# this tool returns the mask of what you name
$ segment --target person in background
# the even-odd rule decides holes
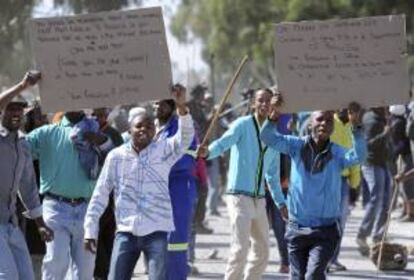
[[[132,120],[133,119],[138,115],[142,115],[146,114],[146,109],[142,107],[135,107],[131,108],[128,114],[128,123],[130,124]],[[129,129],[121,134],[124,143],[125,143],[129,142],[131,137]]]
[[[396,173],[399,174],[404,173],[413,168],[413,160],[410,147],[410,141],[406,134],[406,130],[407,122],[405,117],[406,113],[406,109],[405,105],[394,105],[389,107],[390,116],[389,121],[391,146],[390,144],[391,152],[391,158],[396,166]],[[401,221],[409,222],[414,221],[414,180],[406,180],[401,183],[401,188],[400,188],[403,200],[404,206],[402,211],[403,215],[400,220]]]
[[[342,271],[347,270],[345,266],[339,262],[339,257],[342,238],[345,231],[345,226],[349,212],[350,188],[356,189],[359,187],[361,180],[361,172],[360,165],[354,165],[343,170],[341,180],[341,199],[340,203],[341,215],[340,220],[341,232],[342,234],[334,255],[329,265],[329,272],[338,271]],[[352,149],[352,121],[351,121],[348,113],[348,109],[337,110],[334,116],[334,127],[333,132],[330,138],[331,142],[347,149]],[[359,111],[362,109],[357,107],[351,109],[355,111]]]
[[[111,151],[106,160],[89,205],[84,224],[85,232],[84,236],[86,249],[91,253],[95,253],[99,231],[98,222],[107,205],[110,193],[114,191],[115,213],[117,228],[110,266],[109,279],[114,280],[131,279],[137,261],[142,251],[147,255],[149,279],[160,280],[166,279],[167,236],[168,232],[174,231],[174,223],[170,197],[168,189],[168,180],[171,168],[183,155],[185,150],[190,146],[194,136],[193,122],[186,107],[184,90],[173,91],[178,115],[178,129],[174,136],[156,142],[154,121],[148,114],[136,116],[131,123],[131,141]]]
[[[0,167],[0,177],[2,181],[0,187],[0,278],[5,279],[20,279],[35,280],[34,276],[32,264],[28,248],[23,235],[18,226],[18,222],[16,210],[16,204],[17,196],[19,195],[26,209],[25,216],[35,220],[41,238],[49,243],[53,239],[54,233],[44,222],[42,216],[42,211],[30,149],[23,133],[19,130],[22,125],[24,108],[28,107],[25,99],[19,98],[19,94],[30,86],[34,85],[40,77],[33,77],[31,73],[27,73],[21,82],[0,94],[1,121],[0,130],[0,152],[1,156]]]
[[[118,105],[113,108],[107,117],[107,120],[110,125],[120,133],[123,134],[123,133],[128,131],[129,127],[130,127],[128,121],[128,110],[129,106]]]
[[[42,126],[34,130],[27,135],[33,157],[39,160],[41,181],[40,192],[44,197],[43,202],[43,213],[46,224],[53,229],[55,236],[54,240],[46,244],[46,254],[43,260],[42,279],[47,280],[62,280],[69,273],[74,280],[81,279],[93,279],[95,256],[83,248],[83,224],[87,206],[95,185],[96,181],[90,178],[90,170],[85,169],[80,160],[80,153],[71,137],[74,127],[86,117],[82,110],[74,112],[66,112],[59,123]],[[113,145],[110,140],[102,133],[84,132],[82,137],[97,149],[104,151]]]
[[[113,194],[111,194],[108,205],[99,222],[99,234],[96,257],[94,275],[95,279],[107,279],[109,271],[110,262],[116,227],[113,209]],[[119,132],[109,124],[107,120],[110,110],[106,108],[97,108],[99,109],[94,109],[92,114],[98,122],[100,132],[108,137],[111,141],[113,145],[105,151],[105,153],[101,154],[99,165],[102,166],[109,151],[123,144],[123,140]]]
[[[369,200],[365,208],[365,213],[357,234],[356,242],[362,255],[367,255],[369,252],[369,246],[366,239],[372,234],[372,239],[373,243],[380,242],[384,233],[386,218],[390,206],[391,192],[391,177],[387,162],[390,155],[390,151],[388,143],[390,130],[387,124],[386,113],[386,108],[372,108],[365,113],[362,120],[366,140],[368,148],[368,154],[366,162],[364,162],[361,168],[363,177],[369,190]]]
[[[288,243],[291,279],[295,280],[304,279],[315,279],[322,280],[326,279],[326,272],[328,263],[332,258],[341,236],[341,229],[338,223],[341,216],[340,202],[341,198],[341,174],[343,169],[357,164],[365,159],[366,153],[366,145],[358,116],[360,112],[351,112],[357,116],[352,118],[353,132],[353,149],[347,150],[331,142],[330,137],[333,131],[334,116],[332,111],[317,111],[312,113],[310,117],[311,135],[305,138],[280,134],[276,129],[283,103],[281,93],[272,97],[270,118],[265,123],[261,131],[261,140],[271,148],[290,156],[292,160],[292,165],[289,189],[287,200],[288,218],[289,220],[285,237]]]
[[[196,198],[196,188],[195,179],[193,174],[196,162],[194,157],[190,153],[195,152],[197,145],[196,139],[194,138],[189,148],[183,156],[174,165],[171,169],[168,182],[169,193],[171,200],[175,230],[168,234],[168,240],[167,275],[168,279],[175,279],[179,280],[186,279],[188,274],[187,255],[190,233],[189,235],[193,215],[192,213],[194,202]],[[156,102],[154,107],[156,119],[155,122],[157,141],[162,141],[175,135],[178,129],[178,117],[175,113],[175,103],[173,99],[167,99]],[[182,86],[178,84],[174,86],[174,90],[183,90]]]
[[[206,161],[207,166],[208,178],[208,195],[206,203],[207,205],[207,211],[208,215],[215,216],[219,216],[218,208],[218,204],[220,197],[220,166],[219,157],[211,160]],[[214,116],[215,111],[214,105],[214,101],[213,97],[211,93],[206,92],[204,95],[204,110],[207,116],[207,127],[209,126]],[[212,136],[213,138],[217,138],[219,135],[220,118],[218,125],[213,129]],[[197,232],[203,233],[204,228],[200,224]]]
[[[24,229],[25,237],[32,260],[35,279],[41,279],[41,273],[42,261],[46,251],[45,245],[37,229],[37,225],[34,221],[30,219],[25,218],[25,223]],[[46,115],[42,113],[40,105],[36,102],[26,113],[26,121],[24,125],[24,130],[26,134],[37,128],[42,126],[48,124],[48,120]],[[33,161],[37,185],[40,186],[40,176],[39,163],[37,159]],[[40,197],[42,202],[43,198],[44,197]]]
[[[191,92],[190,91],[191,98],[187,105],[192,113],[194,121],[195,128],[198,134],[200,141],[202,141],[206,132],[208,128],[208,121],[207,116],[205,110],[205,102],[204,97],[208,88],[200,84],[193,88]],[[197,204],[195,212],[195,229],[197,233],[202,234],[210,234],[214,231],[206,225],[205,220],[207,208],[208,189],[208,185],[199,185],[197,196]]]
[[[201,210],[197,207],[198,205],[198,192],[204,192],[208,187],[207,169],[205,160],[201,158],[197,158],[195,167],[194,174],[196,185],[196,198],[193,204],[192,209],[192,222],[189,235],[190,235],[190,238],[188,252],[188,261],[189,273],[192,275],[197,275],[198,271],[194,263],[196,258],[195,254],[196,238],[197,234],[196,230],[197,226],[197,217],[202,214],[198,214],[195,212]]]

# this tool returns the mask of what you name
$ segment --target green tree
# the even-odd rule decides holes
[[[34,5],[34,1],[26,0],[1,0],[0,3],[1,8],[0,11],[0,79],[0,85],[8,84],[11,77],[12,78],[18,78],[14,75],[29,64],[29,59],[27,54],[28,50],[24,46],[26,45],[23,40],[25,32],[26,22],[30,15]]]
[[[260,1],[250,0],[183,0],[181,5],[173,19],[171,28],[172,32],[180,41],[189,43],[195,37],[201,39],[203,43],[203,57],[206,62],[214,53],[216,69],[219,75],[226,75],[235,68],[235,63],[246,53],[250,55],[253,61],[250,65],[250,71],[257,84],[262,85],[273,84],[275,79],[273,60],[273,31],[272,24],[277,22],[336,18],[403,13],[407,14],[407,28],[410,33],[413,19],[411,15],[414,11],[414,1],[380,0],[264,0]]]

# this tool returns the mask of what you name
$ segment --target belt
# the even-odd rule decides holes
[[[299,224],[298,223],[293,221],[289,221],[288,224],[290,226],[297,229],[313,229],[311,230],[319,229],[323,229],[330,228],[338,225],[338,221],[332,221],[332,223],[329,223],[325,225],[315,226],[306,226]]]
[[[83,203],[85,203],[89,201],[85,198],[68,198],[58,195],[48,192],[47,192],[43,195],[46,197],[52,198],[52,199],[69,204],[72,206],[77,206]]]

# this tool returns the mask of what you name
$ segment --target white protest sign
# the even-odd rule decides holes
[[[31,40],[37,68],[42,72],[42,79],[39,83],[42,108],[47,112],[76,110],[89,108],[110,107],[120,104],[132,104],[142,101],[168,98],[171,84],[171,69],[161,8],[150,8],[136,10],[99,13],[76,16],[36,19],[31,21]]]
[[[366,107],[408,103],[409,97],[409,81],[407,61],[407,46],[405,30],[405,17],[401,15],[395,15],[341,20],[311,21],[276,24],[275,33],[276,70],[278,87],[283,94],[285,105],[284,111],[289,112],[344,108],[352,101],[356,101]]]

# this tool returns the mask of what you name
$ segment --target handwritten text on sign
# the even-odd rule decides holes
[[[123,12],[113,12],[84,15],[72,17],[63,17],[32,20],[31,26],[31,39],[38,69],[42,72],[42,80],[40,84],[40,90],[42,106],[45,110],[51,112],[61,110],[65,111],[101,107],[112,107],[118,104],[133,104],[141,101],[167,98],[171,81],[171,72],[168,49],[166,42],[161,8],[151,8]]]
[[[347,106],[350,101],[357,101],[367,107],[374,106],[405,103],[409,97],[409,83],[406,52],[405,21],[404,16],[383,16],[342,20],[318,21],[276,24],[276,63],[278,86],[281,91],[285,93],[285,110],[289,112],[322,109],[336,109]]]

